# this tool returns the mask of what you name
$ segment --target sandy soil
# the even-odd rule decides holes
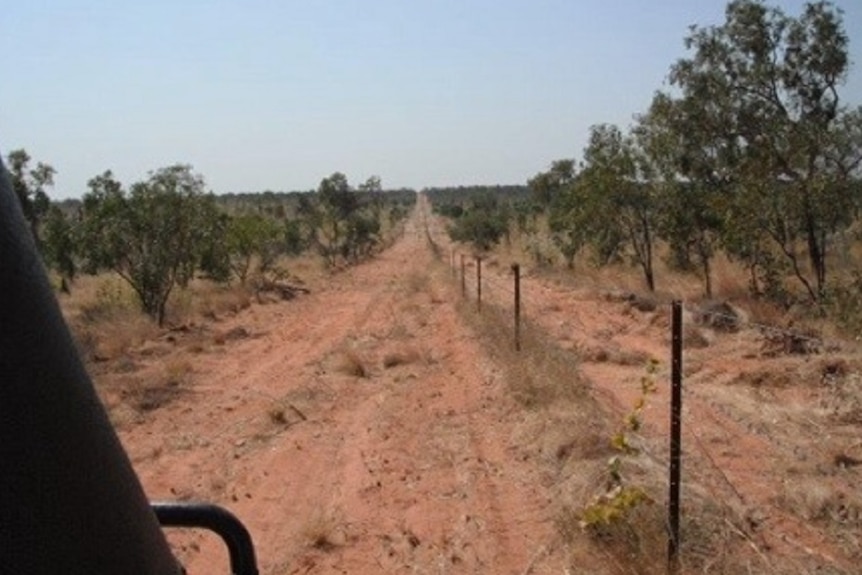
[[[170,369],[178,351],[194,346],[178,398],[119,425],[121,437],[151,499],[205,500],[225,505],[244,521],[254,537],[262,573],[523,573],[539,550],[554,538],[547,498],[536,485],[536,469],[511,457],[512,440],[509,422],[515,409],[498,378],[494,378],[480,345],[460,322],[453,304],[455,293],[443,268],[435,269],[418,216],[410,222],[401,241],[373,261],[336,275],[327,287],[294,301],[257,307],[208,329],[223,334],[224,344],[201,345],[195,334],[175,332],[163,357],[139,359],[141,370]],[[173,536],[178,555],[192,573],[213,573],[227,564],[219,543],[210,535]],[[106,394],[116,413],[122,399]]]
[[[328,573],[457,573],[524,574],[563,573],[571,563],[553,523],[560,507],[542,457],[530,457],[517,432],[526,415],[507,391],[500,368],[458,312],[460,289],[445,261],[435,260],[426,238],[426,213],[420,209],[410,220],[400,241],[370,262],[339,273],[307,295],[291,301],[260,305],[208,324],[173,331],[133,352],[127,374],[118,374],[100,390],[150,499],[208,500],[231,509],[251,530],[263,574]],[[860,471],[853,465],[836,465],[836,455],[859,456],[858,427],[825,379],[839,359],[855,370],[855,350],[839,349],[831,355],[770,355],[763,334],[750,327],[731,334],[696,326],[686,318],[702,347],[686,351],[685,471],[700,491],[733,509],[740,541],[762,558],[758,572],[782,572],[772,564],[798,566],[798,572],[852,572],[859,557],[860,518],[854,494]],[[659,359],[658,392],[648,400],[641,441],[658,464],[666,462],[669,326],[667,305],[643,313],[617,294],[589,288],[564,287],[528,270],[524,279],[525,315],[547,332],[553,342],[582,356],[581,375],[610,413],[623,417],[638,396],[647,357]],[[227,558],[218,539],[205,533],[174,533],[170,537],[176,553],[191,573],[226,572]],[[166,392],[145,409],[129,410],[122,377],[169,379]],[[486,270],[487,301],[508,305],[509,266],[500,261]],[[818,505],[805,497],[816,486],[827,486]],[[431,233],[448,254],[440,225],[432,222]],[[849,516],[844,523],[834,517],[842,500]],[[582,572],[600,571],[587,563]]]

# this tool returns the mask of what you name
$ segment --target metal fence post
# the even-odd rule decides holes
[[[681,479],[681,436],[682,380],[682,302],[676,299],[672,305],[672,334],[671,395],[671,423],[669,485],[668,522],[669,527],[668,548],[668,569],[670,573],[678,573],[680,568],[679,556],[680,542],[680,501]]]
[[[477,274],[477,310],[481,312],[482,302],[482,292],[481,269],[481,265],[482,261],[480,256],[476,256]]]
[[[465,262],[464,254],[460,254],[461,274],[461,287],[462,297],[466,299],[466,284],[465,269],[466,269]]]
[[[520,351],[521,347],[520,336],[520,311],[521,305],[520,282],[520,265],[516,263],[512,265],[512,270],[514,274],[514,338],[516,351]]]

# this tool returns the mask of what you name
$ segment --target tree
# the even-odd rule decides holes
[[[575,257],[587,242],[582,232],[583,227],[579,224],[582,208],[572,189],[576,178],[575,162],[569,158],[553,161],[548,171],[539,173],[527,181],[531,194],[537,205],[548,211],[549,217],[548,221],[553,240],[565,258],[568,268],[573,268]],[[519,215],[518,223],[520,228],[528,226],[528,212]]]
[[[541,205],[547,207],[555,200],[561,191],[565,189],[573,183],[576,171],[575,166],[575,161],[571,159],[563,159],[552,162],[548,171],[539,173],[528,181],[528,185],[536,201]]]
[[[345,240],[342,250],[342,256],[351,261],[356,262],[370,255],[375,245],[379,242],[380,222],[377,216],[379,212],[377,208],[370,214],[354,213],[347,219]]]
[[[139,298],[143,311],[163,325],[167,301],[174,287],[186,285],[198,267],[204,252],[212,242],[219,241],[218,213],[213,197],[204,193],[204,180],[187,165],[175,165],[152,172],[147,180],[133,184],[127,194],[110,171],[89,180],[90,191],[83,197],[83,219],[81,225],[82,253],[87,262],[88,270],[111,269],[128,282]]]
[[[58,206],[52,204],[45,219],[43,229],[42,254],[47,264],[59,272],[63,280],[64,289],[68,292],[68,284],[73,281],[77,273],[76,253],[77,249],[74,225]]]
[[[755,0],[733,0],[727,7],[725,24],[708,28],[693,28],[685,43],[694,55],[673,65],[669,79],[680,91],[679,105],[688,113],[680,132],[689,136],[688,150],[701,152],[681,157],[681,169],[700,184],[722,179],[731,187],[737,213],[756,214],[756,228],[782,254],[814,303],[822,300],[827,288],[827,256],[832,236],[850,225],[858,200],[848,189],[849,179],[860,163],[860,111],[842,107],[838,92],[846,77],[849,62],[841,12],[831,2],[807,3],[801,15],[795,18]]]
[[[50,205],[50,201],[45,189],[53,186],[53,177],[56,172],[50,165],[39,162],[34,169],[29,169],[30,155],[23,149],[18,149],[9,153],[7,157],[12,186],[19,200],[24,215],[30,226],[34,239],[39,246],[40,242],[39,229],[41,221],[48,212]]]
[[[379,243],[380,221],[382,205],[380,177],[372,176],[357,191],[353,190],[344,174],[337,172],[321,181],[313,200],[304,198],[300,201],[299,212],[312,229],[312,236],[327,264],[333,267],[340,258],[353,263],[369,255],[374,246]]]
[[[277,222],[259,214],[246,214],[231,218],[227,228],[226,243],[229,256],[230,268],[239,280],[241,284],[245,284],[254,259],[258,260],[258,271],[264,272],[271,268],[276,258],[282,249],[281,244],[283,229]]]
[[[484,252],[489,250],[499,242],[508,227],[508,222],[498,200],[488,192],[474,197],[468,206],[449,228],[448,232],[451,239],[455,241],[470,243],[476,250]]]
[[[284,250],[287,254],[294,255],[300,255],[306,248],[308,243],[301,219],[295,218],[293,219],[285,219],[283,232],[284,240]]]
[[[642,173],[653,189],[658,207],[656,225],[657,231],[670,247],[670,264],[678,270],[700,270],[706,296],[712,297],[711,262],[717,250],[723,228],[726,199],[731,182],[729,171],[719,169],[713,162],[715,150],[695,132],[690,131],[690,124],[698,122],[699,107],[688,106],[689,102],[674,101],[665,94],[657,93],[648,112],[640,116],[634,131],[638,146],[642,153]]]
[[[564,187],[560,188],[550,205],[548,223],[552,236],[553,241],[561,252],[569,269],[574,268],[574,259],[581,250],[588,245],[591,235],[591,216],[590,199],[585,188],[580,184],[579,180],[575,179]]]
[[[332,266],[336,263],[338,257],[343,251],[346,221],[357,207],[357,198],[351,190],[346,176],[339,171],[321,181],[317,193],[317,199],[318,245],[327,265]]]
[[[653,291],[655,287],[653,256],[656,232],[657,204],[652,184],[645,179],[646,161],[634,138],[624,135],[616,126],[604,124],[591,127],[589,142],[584,153],[584,166],[572,191],[574,195],[568,204],[580,204],[576,223],[595,250],[600,265],[627,254],[642,270],[648,289]]]
[[[382,182],[380,176],[373,175],[368,178],[364,183],[360,184],[358,189],[362,192],[373,193],[377,193],[382,192]]]
[[[372,175],[363,183],[359,185],[357,191],[365,197],[365,202],[370,210],[370,216],[358,215],[351,216],[352,221],[348,224],[351,238],[350,243],[354,244],[349,251],[353,252],[354,260],[368,256],[379,239],[380,224],[384,202],[382,183],[380,176]]]

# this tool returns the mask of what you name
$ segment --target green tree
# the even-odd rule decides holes
[[[568,268],[573,268],[575,257],[586,244],[586,235],[581,224],[582,206],[573,188],[576,178],[575,160],[567,159],[553,161],[548,171],[538,173],[527,182],[534,201],[549,213],[548,221],[553,240],[564,256]],[[529,211],[519,214],[519,228],[528,228],[530,224]]]
[[[382,182],[380,176],[373,175],[368,178],[365,182],[359,185],[359,191],[369,193],[377,193],[382,192]]]
[[[219,209],[218,213],[208,215],[208,240],[204,242],[199,264],[199,271],[208,278],[219,283],[226,283],[230,281],[233,273],[230,264],[230,256],[227,239],[228,229],[231,219],[229,214]],[[212,206],[207,207],[209,211]]]
[[[734,188],[732,193],[737,213],[756,214],[756,227],[784,257],[814,303],[821,301],[827,289],[827,263],[831,237],[851,224],[858,199],[848,191],[848,180],[859,165],[860,111],[843,107],[838,93],[848,71],[847,39],[841,12],[830,2],[807,3],[799,17],[790,17],[778,8],[771,8],[756,0],[734,0],[727,5],[725,24],[707,28],[693,28],[685,43],[694,54],[677,62],[671,69],[670,82],[680,90],[680,105],[689,113],[681,132],[692,139],[688,151],[700,149],[699,155],[682,157],[683,172],[690,172],[702,183],[727,174]]]
[[[337,172],[321,181],[313,200],[309,198],[301,200],[299,212],[312,229],[312,236],[327,264],[332,267],[341,259],[354,263],[363,257],[367,257],[380,240],[380,220],[382,216],[382,191],[379,177],[372,175],[357,191],[352,188],[344,174]]]
[[[586,189],[576,180],[560,191],[550,206],[548,222],[553,241],[562,254],[569,269],[574,268],[574,260],[578,253],[589,244],[591,233],[591,221],[590,196],[585,193]]]
[[[44,220],[43,230],[42,251],[43,257],[48,265],[58,271],[63,279],[63,284],[68,291],[68,284],[72,282],[77,274],[77,267],[76,256],[77,248],[74,224],[58,206],[52,204]]]
[[[470,202],[470,206],[463,211],[461,216],[457,217],[449,228],[449,236],[456,241],[470,243],[474,248],[480,251],[488,251],[501,240],[508,227],[508,223],[505,212],[496,198],[487,192],[477,196]]]
[[[219,214],[212,196],[204,193],[204,180],[187,165],[175,165],[152,172],[147,180],[133,184],[127,194],[109,170],[88,183],[90,190],[83,198],[83,219],[81,223],[81,250],[89,270],[111,269],[128,282],[137,295],[143,310],[162,326],[167,302],[174,286],[187,284],[194,274],[208,245],[215,241],[224,241],[219,236]]]
[[[294,255],[299,255],[305,250],[308,244],[307,234],[305,233],[302,220],[299,218],[285,219],[283,232],[284,238],[284,249],[287,254]]]
[[[18,198],[25,217],[29,224],[34,238],[38,245],[40,241],[39,229],[41,221],[49,211],[50,201],[45,189],[53,186],[53,178],[56,171],[50,165],[39,162],[32,170],[29,166],[31,158],[24,149],[10,151],[7,157],[9,171],[13,188]]]
[[[574,200],[586,208],[579,215],[577,222],[589,236],[589,241],[594,248],[601,264],[620,256],[627,255],[641,268],[649,291],[655,289],[653,258],[656,236],[657,204],[653,187],[644,176],[646,164],[643,154],[632,137],[624,135],[616,126],[604,124],[591,127],[589,142],[584,153],[584,167],[573,190],[575,194]]]
[[[720,170],[714,161],[716,151],[695,132],[689,132],[689,125],[698,122],[701,110],[687,102],[678,102],[659,92],[654,98],[648,112],[640,117],[634,131],[639,147],[643,152],[643,175],[653,188],[658,206],[657,230],[670,247],[672,267],[682,270],[699,269],[704,285],[704,290],[707,297],[712,297],[712,281],[711,264],[720,242],[732,179],[730,170]]]
[[[557,198],[561,191],[569,187],[573,182],[576,174],[575,161],[571,159],[562,159],[553,161],[548,171],[539,173],[528,181],[528,186],[534,198],[539,205],[547,207]]]
[[[227,227],[226,242],[231,269],[242,285],[246,283],[253,261],[257,259],[258,271],[264,272],[270,269],[278,255],[282,251],[283,227],[268,217],[257,214],[245,214],[231,218]]]
[[[321,181],[317,193],[317,241],[321,253],[329,266],[333,266],[344,250],[347,220],[358,207],[358,199],[351,189],[345,175],[337,171]]]

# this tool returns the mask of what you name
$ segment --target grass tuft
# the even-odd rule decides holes
[[[340,356],[337,368],[337,371],[358,378],[365,378],[369,377],[369,371],[362,357],[355,350],[345,350]]]
[[[341,537],[339,536],[338,527],[339,523],[334,514],[321,511],[314,512],[306,523],[301,527],[300,534],[304,545],[319,551],[328,552],[335,550],[341,545]]]

